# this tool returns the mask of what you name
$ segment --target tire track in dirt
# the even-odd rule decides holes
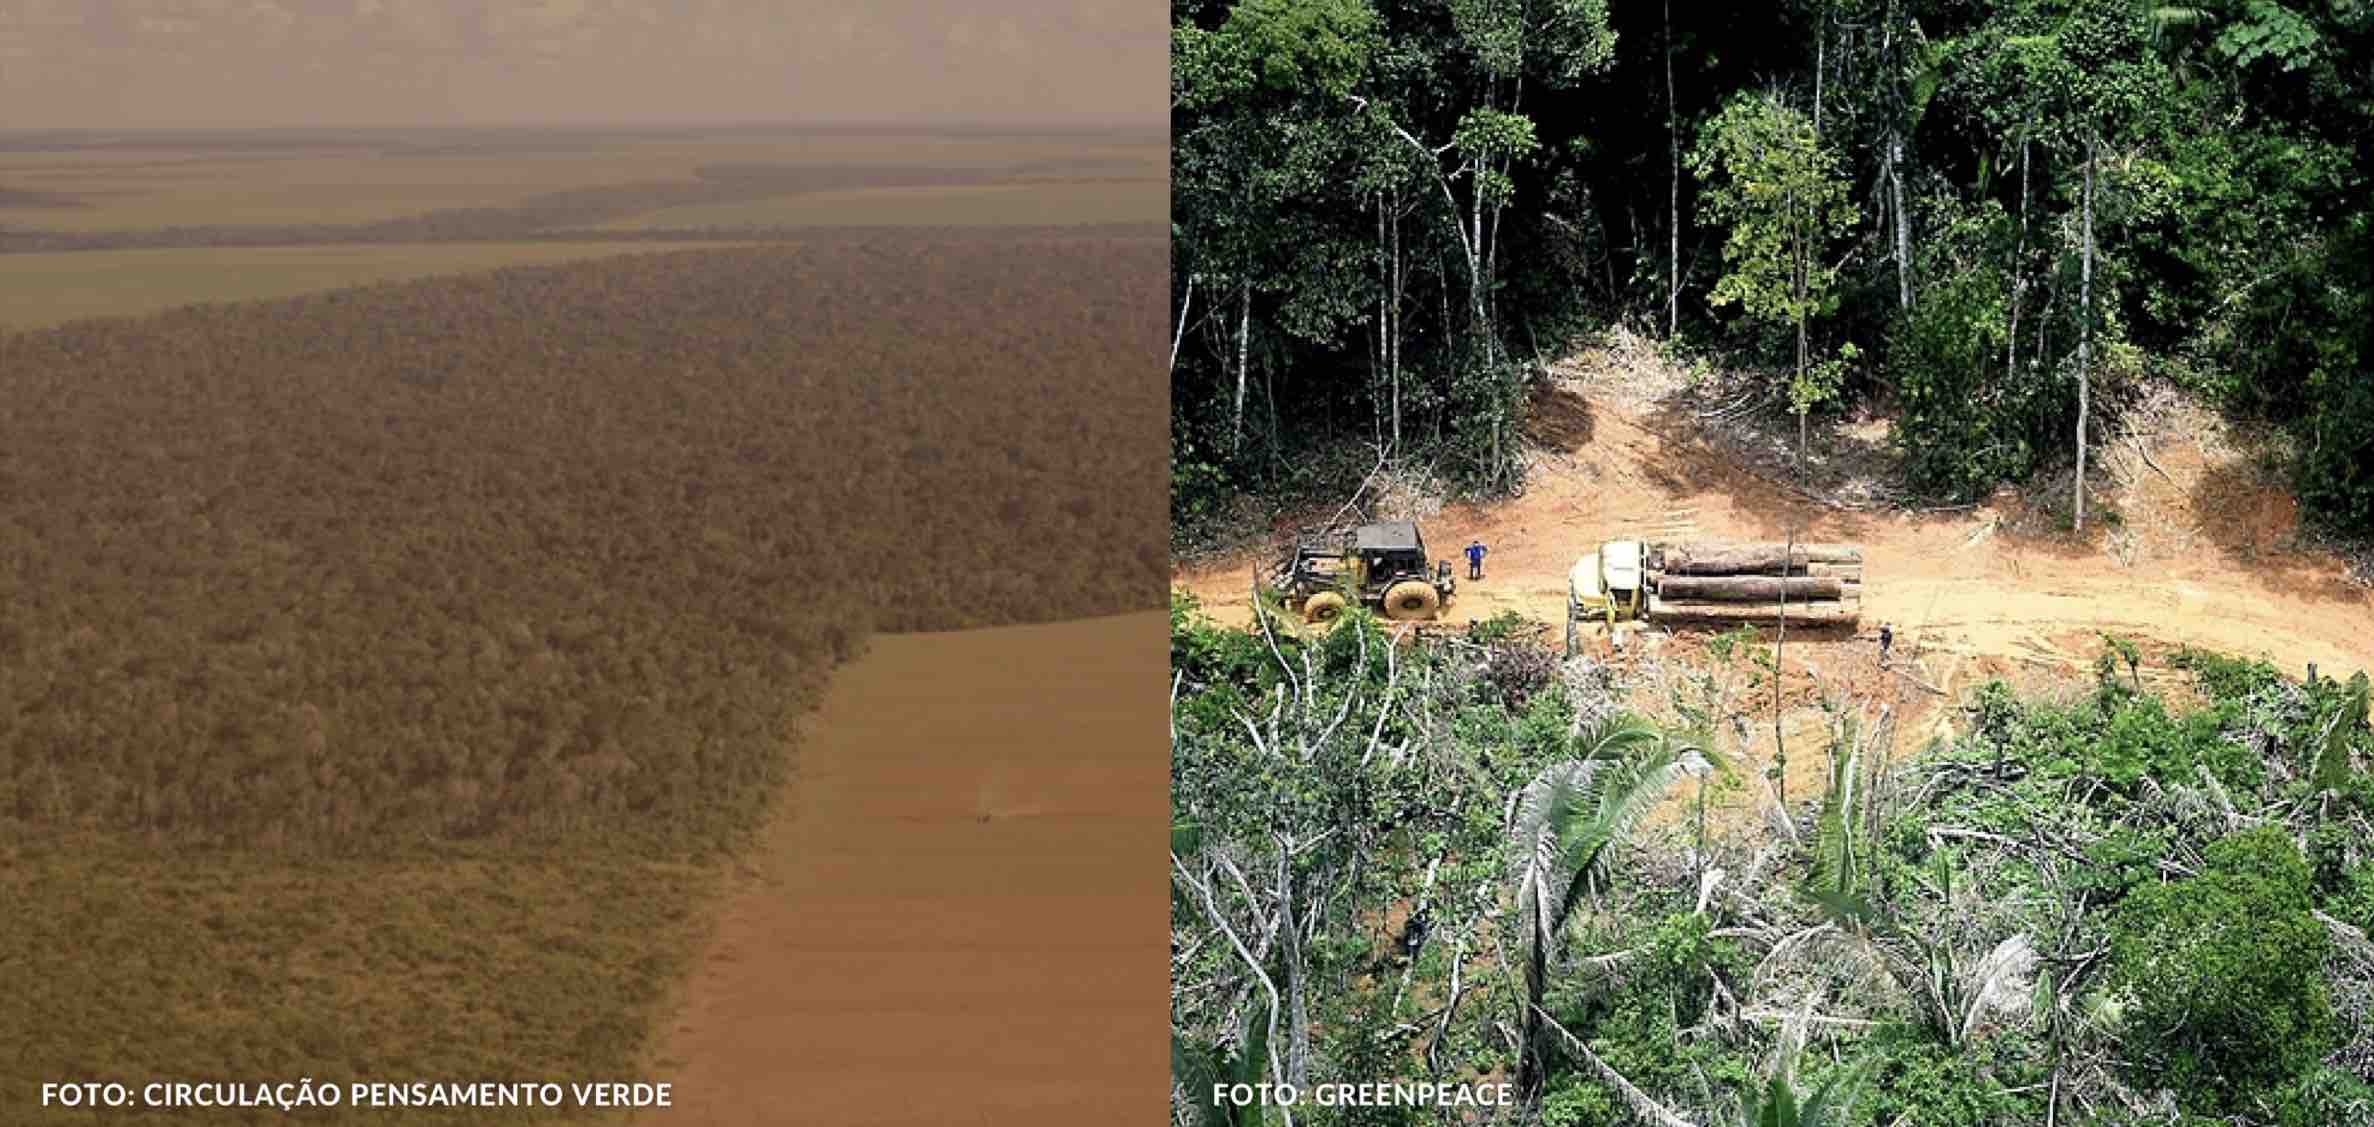
[[[637,1122],[733,1127],[780,1124],[880,1127],[1015,1122],[1106,1124],[1160,1120],[1167,1105],[1167,1013],[1168,906],[1147,884],[1165,863],[1168,771],[1163,730],[1167,618],[1158,612],[1047,626],[875,637],[863,657],[835,673],[821,710],[805,722],[792,790],[749,862],[756,872],[728,897],[659,1066],[678,1106]]]

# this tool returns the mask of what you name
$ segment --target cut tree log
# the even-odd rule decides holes
[[[1858,563],[1850,564],[1815,562],[1809,562],[1805,569],[1805,574],[1818,577],[1835,577],[1845,579],[1860,580],[1862,576],[1862,565]]]
[[[1720,624],[1737,623],[1778,624],[1783,612],[1779,604],[1761,604],[1696,601],[1674,601],[1652,595],[1649,610],[1650,618],[1656,622],[1678,624]],[[1840,600],[1826,600],[1801,604],[1792,602],[1785,608],[1789,623],[1816,626],[1855,622],[1859,616],[1859,604]]]
[[[1749,575],[1683,575],[1669,574],[1661,582],[1657,593],[1672,600],[1777,602],[1784,594],[1792,602],[1804,600],[1837,600],[1843,597],[1844,582],[1839,578],[1817,577],[1788,577]]]
[[[1698,543],[1665,546],[1652,565],[1658,570],[1681,575],[1723,575],[1788,574],[1807,575],[1810,564],[1858,565],[1862,562],[1860,549],[1851,545],[1829,544],[1803,544],[1791,550],[1788,545],[1773,543],[1737,544]]]

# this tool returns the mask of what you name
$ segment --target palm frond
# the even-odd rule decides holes
[[[1650,750],[1605,771],[1597,779],[1596,809],[1586,832],[1569,836],[1569,858],[1579,867],[1595,864],[1607,848],[1627,837],[1644,817],[1689,770],[1682,752],[1668,743]]]
[[[1172,1075],[1184,1094],[1186,1104],[1195,1110],[1194,1123],[1201,1127],[1231,1127],[1229,1114],[1212,1097],[1213,1088],[1224,1073],[1218,1050],[1186,1041],[1174,1033],[1171,1044]]]
[[[1565,842],[1587,819],[1598,776],[1609,767],[1604,759],[1556,763],[1545,768],[1520,792],[1512,808],[1509,836],[1519,877],[1518,898],[1528,926],[1545,943],[1565,918],[1564,891],[1573,877],[1565,856]]]
[[[1812,1095],[1805,1100],[1796,1119],[1797,1127],[1837,1127],[1848,1122],[1852,1105],[1869,1070],[1869,1061],[1857,1061],[1832,1071]]]
[[[1202,825],[1191,818],[1174,822],[1171,832],[1171,852],[1183,858],[1192,858],[1201,852],[1204,841]]]
[[[1650,720],[1632,713],[1618,713],[1601,719],[1580,733],[1573,742],[1574,748],[1586,761],[1615,758],[1637,749],[1655,744],[1665,739],[1666,735]]]
[[[1966,1042],[1986,1013],[2021,1014],[2029,1004],[2033,979],[2039,956],[2025,933],[2016,933],[1999,943],[1973,967],[1959,985],[1964,1011],[1960,1016],[1957,1042]]]

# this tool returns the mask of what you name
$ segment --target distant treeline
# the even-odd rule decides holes
[[[585,151],[605,144],[738,137],[910,137],[1003,142],[1046,141],[1160,145],[1168,141],[1167,127],[1103,125],[1038,125],[942,122],[938,123],[761,123],[652,127],[554,126],[269,128],[201,130],[0,130],[0,152],[98,151],[135,149],[218,150],[233,152],[365,149],[389,155],[499,155],[529,152]]]
[[[182,226],[132,230],[56,231],[0,227],[0,253],[141,249],[534,240],[561,229],[588,227],[629,216],[680,206],[728,203],[808,193],[873,188],[944,187],[1012,182],[1019,176],[1041,179],[1071,172],[1112,175],[1113,161],[1042,161],[1010,168],[735,163],[700,166],[694,180],[607,185],[543,193],[509,206],[454,208],[367,223]],[[644,232],[592,232],[591,237],[647,238]],[[73,200],[58,196],[52,206],[71,206]],[[8,190],[0,188],[0,202],[6,202]]]
[[[0,207],[27,208],[84,208],[90,206],[85,202],[73,197],[40,190],[13,188],[0,184]]]
[[[1150,240],[946,243],[885,239],[638,256],[397,284],[0,335],[0,846],[80,829],[182,844],[374,851],[458,839],[623,841],[704,850],[754,825],[783,768],[790,726],[834,660],[858,651],[869,631],[953,628],[1080,617],[1159,606],[1167,577],[1157,452],[1165,426],[1163,246]]]

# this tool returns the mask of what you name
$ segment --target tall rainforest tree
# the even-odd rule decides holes
[[[1215,32],[1184,24],[1173,31],[1173,111],[1190,125],[1174,134],[1173,185],[1180,248],[1191,295],[1197,277],[1218,293],[1233,327],[1233,378],[1226,451],[1234,457],[1243,441],[1257,292],[1280,294],[1275,326],[1291,335],[1326,343],[1364,305],[1355,249],[1327,222],[1328,197],[1347,160],[1351,129],[1344,100],[1366,69],[1376,41],[1373,12],[1361,0],[1252,0],[1235,6]],[[1187,311],[1183,296],[1179,333],[1184,334]]]
[[[1502,337],[1497,290],[1502,215],[1515,197],[1514,168],[1540,150],[1535,122],[1523,113],[1528,79],[1553,91],[1566,89],[1611,61],[1615,39],[1608,22],[1605,0],[1450,0],[1447,6],[1453,33],[1439,68],[1465,74],[1472,93],[1454,120],[1447,142],[1429,144],[1385,103],[1355,99],[1389,135],[1410,148],[1443,200],[1443,219],[1465,264],[1466,337],[1465,362],[1480,376],[1488,431],[1483,452],[1486,482],[1500,484],[1514,474],[1513,437],[1507,433],[1517,382]]]
[[[1837,367],[1811,362],[1809,338],[1811,320],[1836,308],[1838,265],[1829,259],[1834,242],[1858,221],[1838,155],[1823,143],[1810,118],[1768,93],[1737,97],[1704,127],[1692,158],[1694,171],[1704,180],[1707,211],[1731,226],[1723,248],[1728,271],[1717,283],[1711,299],[1717,306],[1736,304],[1753,317],[1788,325],[1795,337],[1795,369],[1786,392],[1799,424],[1799,463],[1807,447],[1807,417],[1812,407],[1837,395]]]
[[[2099,157],[2105,145],[2122,150],[2142,137],[2145,119],[2166,98],[2165,72],[2154,52],[2153,20],[2166,20],[2168,9],[2154,9],[2130,0],[2069,0],[2014,14],[2019,25],[2035,30],[2012,34],[2004,41],[2014,81],[2023,151],[2033,134],[2077,166],[2078,316],[2075,369],[2076,405],[2073,442],[2076,462],[2072,501],[2072,522],[2080,532],[2084,527],[2086,466],[2098,319],[2094,295]]]
[[[2220,407],[2283,425],[2306,515],[2347,528],[2374,531],[2374,340],[2367,232],[2374,220],[2374,5],[2230,0],[2172,7],[2141,0],[1803,0],[1706,12],[1640,0],[1174,0],[1174,512],[1191,522],[1232,491],[1301,486],[1339,495],[1371,459],[1314,457],[1372,436],[1379,452],[1487,493],[1515,486],[1522,461],[1526,363],[1626,320],[1744,366],[1795,348],[1786,389],[1805,455],[1811,407],[1847,395],[1874,394],[1898,410],[1894,435],[1914,491],[1964,501],[2067,456],[2091,469],[2108,411],[2137,379],[2164,379]],[[2095,507],[2079,472],[2069,498],[2073,523]],[[1830,348],[1849,339],[1868,353],[1850,368]]]

